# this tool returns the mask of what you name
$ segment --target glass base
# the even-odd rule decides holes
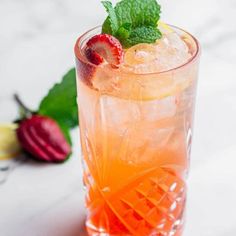
[[[89,236],[182,236],[183,234],[184,225],[179,225],[178,229],[176,229],[167,234],[166,233],[162,233],[154,232],[149,235],[141,235],[138,231],[136,235],[132,234],[123,233],[115,234],[111,234],[106,232],[105,233],[103,229],[100,231],[96,229],[91,225],[88,222],[86,227],[88,235]]]

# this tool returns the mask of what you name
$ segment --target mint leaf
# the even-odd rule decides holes
[[[134,29],[132,31],[129,38],[123,42],[126,47],[130,47],[137,44],[142,43],[153,43],[157,40],[155,39],[161,38],[162,35],[160,31],[155,27],[150,27],[152,26],[146,27],[142,26]]]
[[[126,23],[122,25],[118,30],[116,34],[116,37],[119,37],[120,41],[123,41],[129,38],[131,33],[132,27],[133,26],[129,23]]]
[[[109,34],[114,36],[116,33],[114,32],[113,34],[111,26],[111,21],[110,17],[107,17],[107,18],[104,22],[102,26],[102,33],[104,33]]]
[[[105,6],[109,14],[103,25],[102,29],[102,33],[111,34],[116,37],[120,40],[124,47],[129,47],[139,43],[153,43],[162,36],[161,32],[157,28],[157,24],[160,18],[161,7],[156,0],[121,0],[113,9],[111,2],[107,1],[106,2]]]
[[[140,26],[152,26],[156,27],[158,21],[160,17],[160,6],[157,2],[156,0],[123,0],[119,2],[118,2],[115,8],[115,11],[120,25],[127,23],[131,23],[133,28]]]
[[[38,113],[42,115],[48,116],[56,120],[63,130],[68,130],[78,125],[78,112],[76,100],[76,80],[75,69],[73,68],[64,76],[61,82],[53,86],[53,87],[49,92],[47,96],[42,100],[40,104]],[[68,136],[65,131],[65,136]]]
[[[103,6],[105,7],[107,12],[108,12],[109,16],[108,22],[110,27],[109,32],[111,29],[111,34],[115,34],[117,31],[119,27],[118,22],[118,20],[114,9],[111,2],[107,1],[102,1]]]

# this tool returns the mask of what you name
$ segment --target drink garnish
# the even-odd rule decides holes
[[[112,35],[104,34],[100,34],[92,37],[87,43],[87,47],[85,51],[85,53],[88,59],[95,64],[98,65],[102,63],[104,58],[110,65],[117,66],[123,61],[124,54],[122,46],[118,40],[114,37]]]
[[[161,8],[156,0],[122,0],[113,8],[111,1],[102,1],[102,2],[108,13],[108,16],[103,24],[102,29],[102,33],[110,34],[117,38],[121,43],[123,47],[127,48],[140,43],[154,43],[158,39],[162,38],[162,33],[157,27],[160,16]]]
[[[99,55],[100,54],[90,48],[87,47],[85,50],[85,55],[88,60],[92,63],[96,65],[99,65],[103,63],[104,61],[103,57]]]

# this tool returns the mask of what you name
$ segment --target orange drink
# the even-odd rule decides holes
[[[124,60],[119,67],[106,63],[96,65],[87,59],[84,51],[87,41],[102,29],[98,27],[88,32],[79,38],[75,46],[75,51],[77,67],[77,82],[80,129],[84,171],[84,183],[87,189],[86,198],[86,204],[88,212],[86,224],[89,235],[116,236],[181,236],[183,227],[186,197],[186,177],[188,172],[192,135],[193,114],[199,61],[199,45],[195,38],[186,32],[175,27],[165,25],[163,29],[163,38],[154,44],[139,44],[124,50]]]

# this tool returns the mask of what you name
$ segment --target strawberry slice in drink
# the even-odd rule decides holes
[[[124,60],[124,52],[121,44],[118,39],[110,35],[106,34],[98,34],[89,39],[85,46],[84,50],[82,52],[80,51],[77,43],[75,47],[75,53],[77,56],[76,64],[77,62],[77,73],[79,78],[85,83],[90,86],[100,90],[100,86],[106,85],[103,83],[105,79],[109,80],[108,76],[107,76],[102,73],[102,76],[100,73],[100,66],[98,67],[96,66],[101,65],[104,69],[104,67],[111,68],[118,68]],[[94,85],[98,82],[99,86]],[[87,60],[83,60],[84,56]]]
[[[88,59],[91,62],[96,65],[102,64],[104,61],[103,57],[100,56],[97,52],[90,48],[86,48],[85,51],[85,55]]]
[[[100,34],[94,36],[87,42],[86,55],[87,59],[91,62],[97,65],[103,63],[104,59],[110,64],[114,66],[116,66],[120,65],[123,60],[124,54],[122,46],[118,40],[114,37],[110,35],[106,34]]]

